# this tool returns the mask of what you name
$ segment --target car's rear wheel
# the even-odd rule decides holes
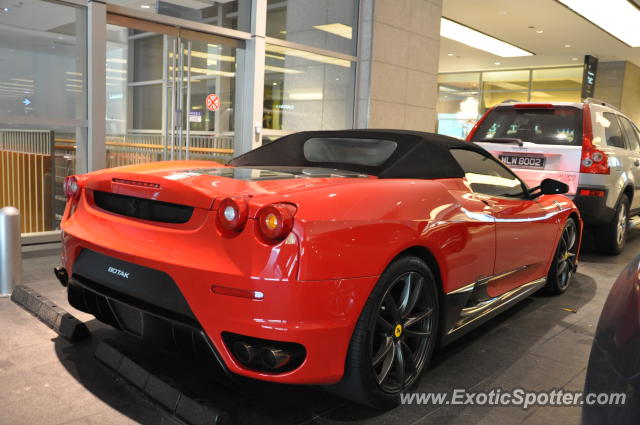
[[[564,227],[547,277],[545,291],[552,294],[560,294],[566,291],[574,274],[578,249],[579,231],[576,223],[573,218],[569,218]]]
[[[416,383],[421,373],[429,362],[434,349],[438,323],[438,294],[435,278],[428,266],[419,257],[405,256],[394,261],[381,276],[365,305],[354,331],[350,345],[345,366],[345,373],[341,382],[326,389],[348,399],[377,408],[387,409],[397,405],[400,393],[409,389]]]
[[[596,242],[598,251],[604,254],[611,255],[617,255],[621,253],[624,247],[626,241],[626,237],[629,219],[629,207],[630,203],[628,197],[623,194],[618,204],[613,218],[610,223],[604,225],[596,229]]]

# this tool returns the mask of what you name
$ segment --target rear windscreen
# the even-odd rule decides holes
[[[553,108],[543,108],[539,109],[531,108],[498,107],[489,114],[473,136],[472,141],[476,142],[498,138],[520,139],[525,142],[530,142],[540,144],[565,145],[581,145],[582,127],[582,112],[579,108],[557,106]]]
[[[343,138],[311,138],[305,141],[303,149],[305,159],[310,162],[323,163],[344,163],[368,166],[378,166],[384,163],[395,151],[397,147],[397,142],[389,140],[379,139]]]

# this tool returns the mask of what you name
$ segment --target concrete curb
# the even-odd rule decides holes
[[[232,425],[231,419],[228,414],[205,402],[190,397],[167,381],[147,370],[117,348],[113,341],[107,339],[101,341],[96,349],[95,356],[100,362],[119,375],[173,415],[177,419],[189,425]]]
[[[79,341],[90,337],[90,333],[85,324],[69,313],[45,297],[41,295],[26,285],[19,285],[13,291],[11,297],[12,301],[34,315],[42,322],[48,326],[61,336],[72,342]]]

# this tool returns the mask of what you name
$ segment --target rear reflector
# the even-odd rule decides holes
[[[211,291],[216,294],[217,294],[257,300],[263,300],[264,296],[263,292],[257,291],[234,288],[211,285]]]
[[[604,197],[605,195],[605,191],[601,190],[584,189],[580,189],[578,193],[581,196],[585,196]]]

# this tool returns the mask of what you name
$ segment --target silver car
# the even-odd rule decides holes
[[[538,186],[543,179],[552,178],[566,183],[571,188],[568,194],[579,208],[586,226],[593,231],[598,249],[603,253],[615,255],[620,253],[624,247],[629,218],[640,213],[640,132],[633,122],[613,107],[597,100],[588,99],[583,103],[522,103],[506,102],[489,109],[472,130],[467,139],[482,146],[510,167],[531,187]]]

